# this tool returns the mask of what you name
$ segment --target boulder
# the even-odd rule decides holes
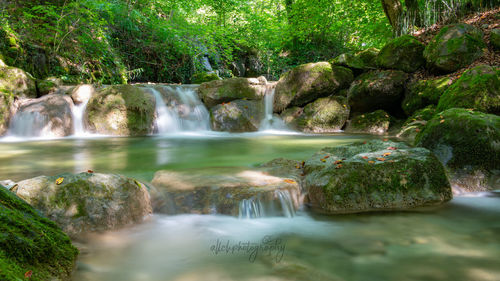
[[[496,29],[491,30],[490,35],[490,43],[495,50],[500,51],[500,28],[496,28]]]
[[[467,66],[483,55],[483,50],[486,46],[483,40],[483,34],[481,30],[471,25],[461,23],[443,27],[440,31],[430,42],[424,50],[424,56],[427,62],[428,67],[437,72],[450,73]]]
[[[321,133],[332,132],[336,132],[342,129],[349,115],[349,107],[347,104],[347,100],[345,97],[337,96],[332,96],[330,97],[320,98],[313,102],[306,105],[301,111],[299,115],[293,118],[294,114],[294,108],[288,111],[286,109],[281,116],[286,116],[285,120],[285,124],[289,125],[294,128],[306,132]],[[288,112],[293,113],[288,116]]]
[[[201,84],[198,90],[199,97],[208,108],[215,106],[215,105],[229,102],[240,99],[255,100],[259,100],[263,98],[267,89],[266,83],[263,83],[257,79],[253,78],[229,78],[231,79],[217,80]]]
[[[93,85],[89,84],[83,84],[77,86],[71,90],[70,94],[73,101],[75,105],[78,105],[89,101],[92,96],[96,93],[96,90]]]
[[[498,186],[491,186],[488,181],[488,175],[497,174],[500,166],[500,116],[478,112],[466,109],[454,108],[436,114],[433,119],[429,121],[422,132],[418,134],[415,141],[416,145],[425,147],[434,152],[441,161],[444,164],[449,168],[452,174],[451,180],[453,184],[460,182],[462,178],[470,176],[480,172],[486,175],[486,177],[472,186],[462,186],[461,188],[472,191],[483,190],[498,188]],[[453,174],[459,174],[460,178],[455,177]]]
[[[453,195],[444,168],[437,158],[429,150],[422,148],[411,148],[404,144],[387,141],[373,140],[367,142],[324,149],[305,162],[304,170],[305,174],[304,185],[308,193],[309,201],[312,208],[317,211],[330,214],[343,213],[353,213],[373,211],[406,210],[417,207],[438,205],[450,200]]]
[[[35,98],[37,96],[37,92],[35,83],[35,79],[28,73],[19,68],[11,67],[0,67],[0,92],[7,93],[11,93],[18,96]]]
[[[493,67],[486,65],[479,65],[463,73],[461,77],[445,91],[439,100],[437,110],[441,111],[453,108],[469,108],[489,113],[500,114],[500,81],[499,77],[500,73],[500,67]]]
[[[37,99],[29,100],[21,105],[15,114],[11,119],[9,133],[15,136],[34,137],[40,136],[49,137],[63,137],[73,134],[73,122],[72,111],[73,103],[70,97],[65,95],[51,94]]]
[[[401,106],[405,113],[409,116],[413,114],[418,110],[423,108],[429,105],[437,105],[441,96],[448,88],[452,83],[453,81],[449,76],[431,79],[419,80],[410,83],[406,91],[404,99]]]
[[[50,77],[43,80],[37,80],[36,83],[37,88],[39,96],[47,95],[48,94],[55,93],[58,87],[62,86],[64,82],[60,79],[55,77]]]
[[[127,136],[147,135],[153,132],[155,111],[155,100],[152,94],[147,91],[142,90],[140,87],[132,85],[116,85],[107,87],[99,91],[91,97],[87,105],[85,116],[86,129],[92,133]]]
[[[212,129],[216,131],[241,132],[249,132],[258,130],[264,115],[264,106],[262,101],[246,100],[234,100],[234,101],[218,105],[211,108],[210,110]]]
[[[352,53],[345,53],[340,55],[331,61],[331,64],[343,66],[349,68],[358,74],[366,70],[371,70],[377,68],[376,58],[379,52],[380,51],[374,48],[370,48],[354,54]]]
[[[362,113],[369,112],[380,109],[386,110],[391,113],[400,111],[401,101],[403,97],[406,81],[408,77],[407,74],[401,71],[393,70],[386,70],[384,71],[378,70],[365,73],[359,76],[352,84],[348,93],[348,102],[351,107],[351,111]]]
[[[344,132],[355,133],[383,134],[388,131],[390,123],[390,118],[389,114],[382,110],[378,110],[373,112],[359,115],[355,116],[349,121],[347,126]]]
[[[216,80],[221,80],[221,78],[214,72],[197,72],[199,73],[195,73],[191,79],[192,84],[200,84]]]
[[[380,51],[381,50],[379,50],[375,48],[369,48],[364,50],[357,53],[356,54],[357,57],[364,63],[365,69],[375,69],[377,68],[377,64],[376,59]]]
[[[53,222],[43,216],[32,207],[5,188],[0,187],[0,280],[52,280],[56,281],[69,280],[75,266],[78,250],[72,245],[68,236]],[[33,273],[30,277],[25,277],[27,272]]]
[[[427,123],[435,114],[436,110],[434,105],[430,105],[426,107],[417,111],[405,121],[396,136],[407,140],[412,143],[417,135],[422,131]]]
[[[14,102],[14,95],[10,93],[6,93],[0,92],[0,136],[4,135],[7,131],[9,124],[11,116],[11,109],[12,105]]]
[[[19,182],[15,191],[18,196],[40,211],[46,216],[57,223],[66,233],[73,237],[90,232],[95,232],[111,230],[143,221],[144,217],[152,213],[152,209],[149,194],[144,185],[135,180],[120,175],[91,173],[82,173],[78,174],[63,174],[56,176],[41,176]]]
[[[158,202],[166,202],[162,205],[155,206],[155,211],[171,214],[193,213],[200,214],[221,214],[245,217],[258,217],[264,215],[286,215],[300,206],[300,187],[295,179],[272,176],[262,171],[256,170],[246,170],[237,174],[219,173],[199,173],[195,174],[169,171],[159,171],[155,173],[152,184],[164,196],[166,200],[154,200]],[[287,198],[286,202],[281,200]]]
[[[425,60],[423,56],[423,53],[425,46],[413,36],[409,35],[404,35],[391,41],[383,47],[377,57],[377,64],[382,68],[402,70],[409,73],[414,72],[425,65]]]
[[[353,79],[353,74],[351,70],[347,68],[339,66],[333,66],[327,62],[319,62],[301,65],[289,71],[282,76],[276,86],[274,102],[274,112],[281,112],[288,107],[299,106],[303,106],[319,98],[338,94],[340,90],[348,88]]]

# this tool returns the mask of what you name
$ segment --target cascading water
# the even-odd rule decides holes
[[[148,88],[154,96],[156,105],[155,104],[156,116],[155,124],[156,126],[158,134],[165,134],[171,132],[175,132],[179,130],[179,122],[177,114],[167,108],[167,107],[160,92],[153,88]]]
[[[290,218],[295,216],[295,210],[293,202],[289,191],[287,190],[276,190],[275,193],[279,200],[281,204],[281,208],[283,213],[286,217]]]
[[[8,135],[16,137],[50,137],[50,129],[47,128],[47,117],[35,111],[22,111],[16,113],[10,123],[9,128]]]
[[[273,114],[273,109],[275,90],[275,85],[268,84],[266,90],[264,98],[265,110],[265,114],[264,118],[261,123],[259,129],[261,131],[287,131],[289,130],[283,121],[278,117]]]
[[[84,127],[84,122],[83,122],[85,110],[90,99],[92,95],[93,89],[92,85],[83,85],[78,87],[75,91],[74,95],[78,96],[80,103],[74,105],[72,109],[73,125],[74,131],[73,136],[85,136],[86,134]]]
[[[258,198],[251,198],[249,199],[243,199],[239,204],[239,218],[249,219],[252,218],[260,218],[265,216],[264,207],[261,200]]]
[[[249,199],[243,199],[239,204],[239,218],[249,219],[252,218],[261,218],[267,216],[284,216],[290,218],[295,217],[295,209],[291,194],[290,194],[289,190],[283,190],[279,189],[274,192],[274,196],[271,198],[265,199],[259,196],[253,197]]]

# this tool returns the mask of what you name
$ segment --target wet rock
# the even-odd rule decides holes
[[[36,98],[37,94],[35,80],[30,74],[18,68],[5,66],[0,66],[0,93],[9,93],[18,96]]]
[[[4,93],[0,92],[0,136],[4,135],[7,131],[11,117],[11,112],[12,112],[11,108],[14,102],[14,95],[10,93]]]
[[[414,36],[408,35],[404,35],[387,43],[381,50],[377,57],[377,64],[382,68],[402,70],[409,73],[414,72],[426,64],[423,55],[423,53],[425,46],[417,40]]]
[[[407,115],[412,115],[418,110],[423,108],[429,105],[437,105],[441,96],[449,87],[452,83],[452,79],[449,77],[442,77],[440,78],[431,79],[423,80],[418,80],[413,82],[409,85],[402,103],[402,108]]]
[[[412,144],[418,133],[422,131],[425,127],[428,121],[432,119],[436,112],[435,105],[430,105],[417,111],[405,121],[396,136],[407,140]]]
[[[73,101],[75,105],[78,105],[85,102],[90,100],[91,96],[96,93],[96,90],[93,85],[87,84],[83,84],[77,86],[71,90],[70,94]]]
[[[41,96],[54,93],[58,90],[56,89],[64,84],[63,83],[61,79],[54,77],[50,77],[43,80],[37,80],[36,83],[37,88],[39,96]]]
[[[212,129],[216,131],[241,132],[249,132],[258,130],[264,115],[264,106],[262,101],[244,100],[236,100],[231,102],[226,103],[215,106],[210,109],[211,120],[212,124]]]
[[[195,73],[191,79],[191,82],[194,84],[200,84],[216,80],[221,80],[221,78],[214,72],[198,72],[200,73]]]
[[[390,122],[390,118],[389,114],[382,110],[377,110],[377,111],[369,113],[359,115],[355,116],[349,121],[345,131],[351,133],[360,133],[379,134],[383,134],[387,132],[389,128]]]
[[[257,79],[247,78],[229,78],[231,79],[217,80],[201,84],[198,90],[199,97],[208,108],[215,106],[219,104],[225,103],[240,99],[255,100],[259,100],[263,98],[267,89],[266,83],[263,83]]]

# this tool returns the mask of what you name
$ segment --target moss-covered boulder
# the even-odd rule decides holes
[[[220,172],[215,175],[210,171],[206,172],[200,170],[197,174],[167,171],[159,171],[155,173],[152,184],[165,199],[154,201],[159,203],[164,202],[164,204],[155,206],[155,211],[162,213],[175,214],[189,213],[204,214],[221,214],[237,216],[248,218],[274,215],[280,216],[284,215],[288,216],[300,206],[300,186],[294,178],[285,178],[270,175],[262,170],[245,170],[237,174]],[[296,166],[300,163],[296,161]]]
[[[500,67],[493,67],[486,65],[479,65],[463,73],[461,77],[445,91],[439,100],[437,108],[438,111],[442,111],[448,109],[462,107],[460,108],[474,109],[488,113],[500,114]]]
[[[198,72],[193,75],[191,79],[192,84],[201,84],[207,82],[218,80],[222,80],[221,79],[215,72]]]
[[[461,23],[443,27],[440,31],[430,42],[424,50],[424,56],[427,62],[429,68],[437,72],[450,73],[469,65],[483,54],[483,49],[486,46],[483,40],[483,34],[481,30],[471,25]]]
[[[500,28],[496,28],[496,29],[491,30],[490,35],[490,43],[495,50],[500,51]]]
[[[426,64],[423,55],[423,53],[425,46],[413,36],[409,35],[404,35],[391,41],[383,47],[377,57],[377,64],[382,68],[402,70],[409,73],[414,72]]]
[[[444,164],[449,168],[452,173],[459,174],[463,177],[467,177],[467,174],[472,175],[479,171],[487,175],[491,173],[496,173],[495,170],[500,170],[500,116],[478,112],[470,110],[458,108],[453,108],[436,114],[433,119],[428,122],[425,128],[416,138],[416,145],[425,147],[433,151]],[[481,190],[494,188],[488,184],[487,176],[484,181],[478,183],[473,186],[465,186],[464,189],[477,190]],[[456,180],[461,181],[457,177],[451,176],[453,184]]]
[[[35,80],[30,74],[18,68],[5,66],[6,67],[0,67],[0,92],[7,93],[12,93],[12,94],[24,97],[36,97],[37,95]]]
[[[145,186],[137,181],[120,175],[92,173],[69,174],[68,173],[55,176],[41,176],[19,182],[15,191],[18,196],[40,211],[46,216],[57,223],[65,232],[71,236],[93,232],[111,230],[143,221],[144,217],[152,213],[152,209],[149,194]]]
[[[406,91],[404,99],[401,106],[405,113],[409,116],[413,114],[418,110],[423,108],[429,105],[437,105],[441,96],[449,87],[453,81],[450,77],[439,77],[439,78],[419,80],[412,82],[408,87]]]
[[[348,93],[348,102],[351,107],[351,111],[363,113],[381,109],[391,112],[396,112],[400,111],[401,101],[403,97],[406,81],[408,77],[405,72],[394,70],[386,70],[384,71],[378,70],[365,73],[359,76],[352,84]]]
[[[8,132],[14,136],[31,137],[63,137],[73,134],[73,122],[72,111],[73,103],[70,97],[66,95],[50,94],[37,99],[30,100],[22,104],[12,118],[10,123],[12,126]]]
[[[86,129],[91,132],[100,134],[125,136],[130,135],[136,136],[149,134],[153,132],[155,111],[155,99],[149,92],[141,89],[141,87],[130,85],[117,85],[104,88],[92,96],[87,105],[85,116]]]
[[[255,78],[229,78],[231,79],[217,80],[201,84],[198,90],[199,97],[208,108],[215,106],[215,105],[230,102],[238,99],[257,100],[262,99],[267,89],[266,82]]]
[[[390,115],[382,110],[378,110],[373,112],[359,115],[355,116],[349,121],[345,131],[351,133],[360,133],[379,134],[383,134],[387,132],[389,128],[390,124]]]
[[[366,70],[372,70],[377,68],[376,58],[379,52],[380,51],[374,48],[370,48],[365,50],[364,50],[354,54],[352,53],[345,53],[340,55],[331,61],[330,63],[336,65],[344,66],[349,68],[358,74]]]
[[[414,142],[415,138],[424,128],[428,121],[432,119],[436,112],[435,105],[430,105],[422,109],[418,110],[404,122],[396,136],[404,139],[412,143]]]
[[[40,96],[50,94],[56,92],[57,88],[63,85],[63,81],[61,79],[54,77],[50,77],[43,80],[40,79],[36,81],[36,85],[37,87],[38,93]]]
[[[234,100],[234,101],[218,105],[211,108],[210,111],[212,129],[216,131],[241,132],[249,132],[258,130],[264,115],[264,106],[262,101],[242,100]]]
[[[14,101],[14,95],[10,93],[6,93],[0,92],[0,136],[4,135],[7,131],[9,124],[11,116],[11,107]]]
[[[305,174],[304,185],[308,193],[309,201],[313,209],[320,212],[332,214],[339,213],[351,213],[388,210],[405,210],[417,207],[437,205],[452,199],[452,192],[444,168],[437,158],[429,150],[422,148],[411,148],[402,143],[378,140],[331,148],[325,148],[305,162],[304,170]]]
[[[42,281],[49,280],[69,280],[74,268],[78,252],[76,248],[72,246],[70,239],[56,224],[43,216],[32,207],[5,188],[0,185],[0,279],[5,281],[24,280]],[[32,277],[26,277],[30,272]]]
[[[307,105],[302,109],[297,110],[296,107],[285,110],[282,114],[285,124],[294,129],[306,132],[322,133],[329,132],[335,132],[341,130],[347,120],[349,113],[349,106],[347,105],[347,101],[346,97],[336,96],[321,98]]]
[[[299,106],[303,106],[319,98],[337,94],[340,90],[348,88],[353,79],[353,74],[351,70],[347,68],[339,66],[333,66],[327,62],[319,62],[301,65],[284,74],[280,79],[276,86],[274,102],[274,112],[281,112],[288,107]]]

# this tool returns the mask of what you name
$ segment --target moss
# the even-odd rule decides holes
[[[481,65],[467,71],[454,83],[445,91],[440,99],[437,108],[439,112],[447,109],[461,107],[474,109],[488,113],[500,114],[500,81],[499,77],[500,73],[500,68],[496,67],[492,67],[485,65]]]
[[[196,73],[192,76],[191,81],[194,84],[200,84],[216,80],[220,80],[220,77],[214,72],[198,72],[200,73]]]
[[[398,137],[404,138],[412,142],[413,142],[418,133],[422,131],[425,127],[428,121],[432,119],[436,112],[435,105],[430,105],[417,111],[404,122],[397,136]]]
[[[347,104],[347,99],[344,97],[338,97],[334,96],[332,97],[321,98],[305,106],[302,114],[296,120],[299,129],[310,132],[332,132],[340,130],[344,125],[347,120],[349,113],[349,107]]]
[[[413,72],[422,67],[426,63],[423,57],[423,53],[425,46],[414,37],[410,35],[404,35],[391,41],[383,47],[377,57],[377,64],[381,67],[391,69],[396,69],[408,72]]]
[[[14,101],[14,96],[13,94],[8,92],[3,92],[1,88],[0,91],[0,136],[4,134],[7,131],[10,119],[11,118],[10,109],[11,106]]]
[[[240,99],[257,100],[262,99],[264,85],[256,86],[258,85],[251,85],[250,81],[246,78],[229,78],[231,79],[217,80],[205,83],[204,83],[198,88],[198,92],[201,99],[208,108],[215,106],[219,104],[225,103]]]
[[[496,29],[491,30],[490,35],[490,43],[493,47],[495,49],[498,51],[500,51],[500,28],[496,28]]]
[[[369,113],[356,116],[352,118],[346,130],[347,132],[370,133],[384,133],[388,130],[390,123],[390,118],[389,114],[382,110],[377,110],[377,111]]]
[[[0,279],[5,280],[24,280],[24,273],[32,269],[33,274],[30,280],[50,280],[53,278],[58,278],[64,280],[68,279],[71,274],[78,252],[76,248],[72,246],[69,239],[52,221],[48,220],[26,203],[4,188],[0,186]]]
[[[437,105],[441,96],[448,88],[452,84],[452,79],[448,77],[435,78],[437,79],[419,80],[414,82],[409,85],[404,99],[402,103],[402,107],[407,115],[412,115],[416,111],[425,107],[429,105]]]

